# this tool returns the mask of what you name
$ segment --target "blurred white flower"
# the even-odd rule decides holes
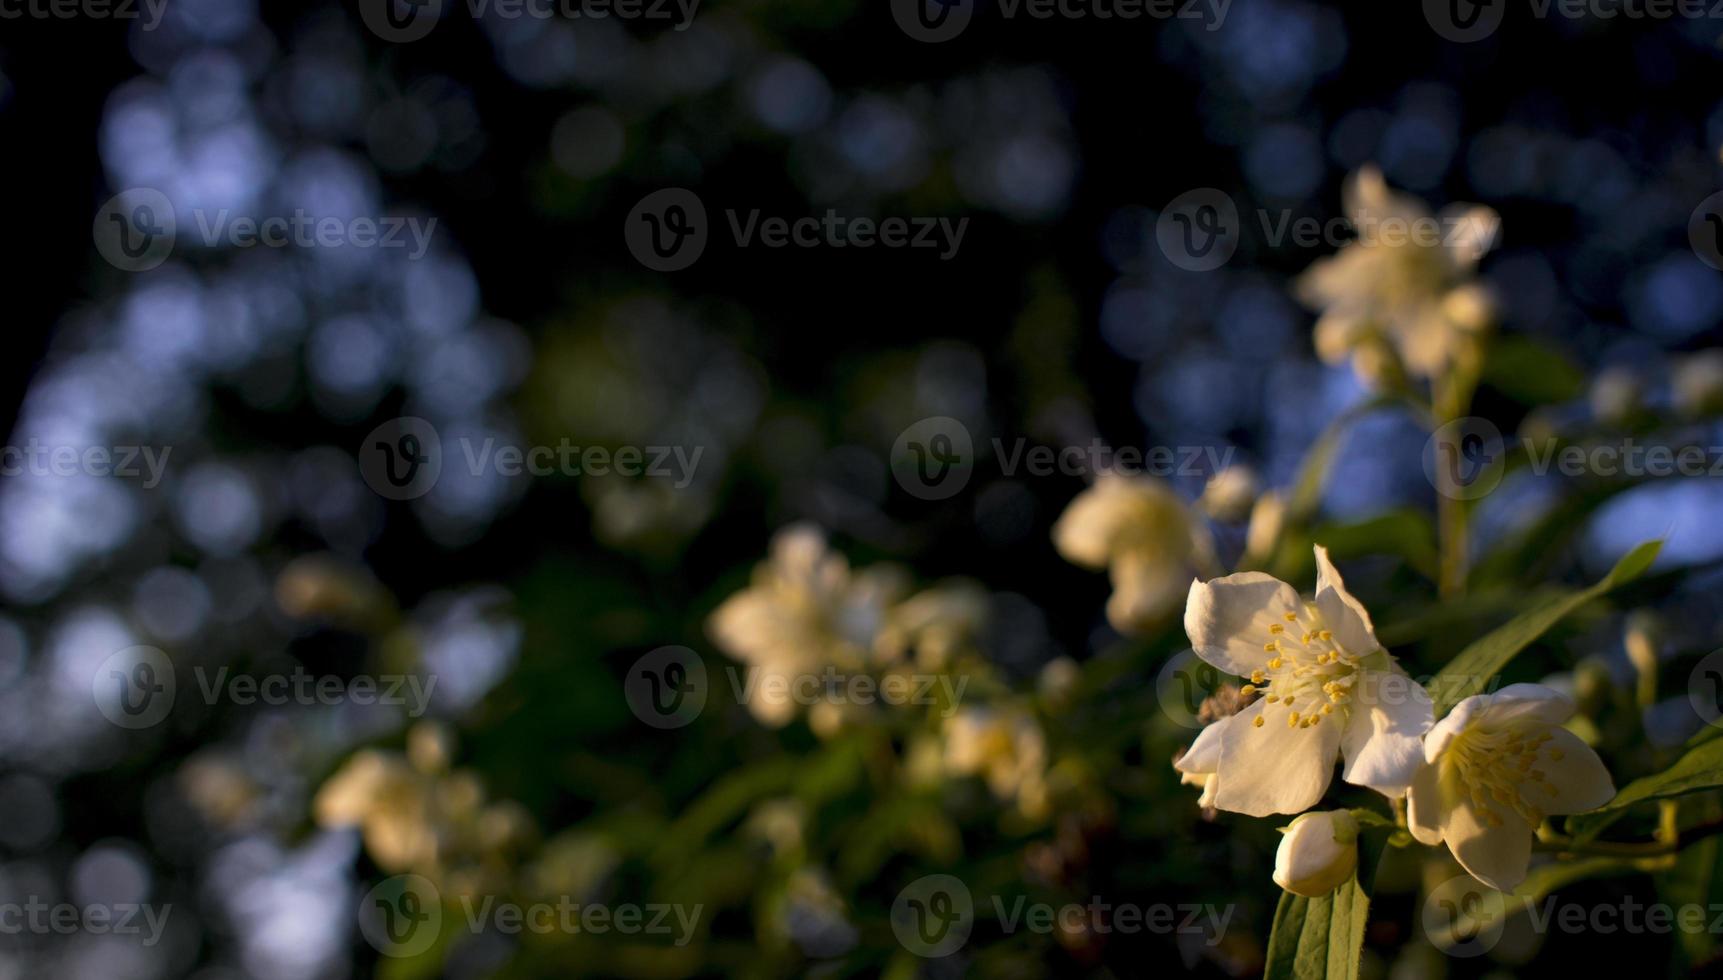
[[[1241,522],[1249,515],[1261,490],[1260,480],[1253,468],[1241,464],[1229,467],[1217,473],[1209,480],[1199,501],[1200,505],[1205,512],[1217,520],[1233,523]]]
[[[1463,700],[1430,731],[1424,743],[1424,763],[1416,773],[1409,792],[1408,825],[1416,840],[1429,845],[1445,843],[1464,869],[1483,884],[1501,891],[1511,891],[1526,878],[1534,831],[1546,815],[1574,814],[1601,806],[1616,795],[1612,779],[1595,752],[1577,736],[1561,727],[1575,712],[1574,703],[1554,690],[1535,684],[1513,684],[1492,695],[1477,695]]]
[[[1109,568],[1114,590],[1107,607],[1108,620],[1123,633],[1149,629],[1175,610],[1186,579],[1208,563],[1212,548],[1206,528],[1188,505],[1164,483],[1150,478],[1103,473],[1094,485],[1073,499],[1052,529],[1056,548],[1066,560],[1086,568]]]
[[[844,557],[830,551],[820,530],[808,525],[796,525],[781,531],[773,538],[770,560],[757,566],[751,586],[724,601],[708,620],[708,630],[715,643],[733,657],[755,668],[761,675],[751,689],[758,694],[778,683],[815,673],[829,665],[855,671],[876,660],[876,648],[890,610],[906,590],[906,578],[896,569],[878,566],[853,573]],[[761,722],[778,727],[791,721],[799,706],[794,699],[756,696],[749,700],[748,708]]]
[[[1711,349],[1692,354],[1680,359],[1673,368],[1671,383],[1674,404],[1678,411],[1689,417],[1706,417],[1723,412],[1723,350]]]
[[[1045,779],[1047,756],[1045,740],[1039,725],[1025,711],[1009,708],[963,708],[945,721],[945,767],[948,774],[958,776],[981,775],[997,798],[1016,801],[1020,810],[1027,816],[1038,817],[1046,813],[1048,801]]]
[[[1390,349],[1407,370],[1426,379],[1444,373],[1494,320],[1494,305],[1487,293],[1470,281],[1481,257],[1494,245],[1501,219],[1493,209],[1478,205],[1455,205],[1434,216],[1417,199],[1391,191],[1377,168],[1367,165],[1349,179],[1344,192],[1343,206],[1359,237],[1334,255],[1317,261],[1300,277],[1297,287],[1301,300],[1322,313],[1315,328],[1315,347],[1326,362],[1337,364],[1352,358],[1360,376],[1375,381],[1386,380],[1380,356]]]

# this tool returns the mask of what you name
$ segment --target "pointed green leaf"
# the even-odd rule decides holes
[[[1712,739],[1689,748],[1673,765],[1659,773],[1637,779],[1619,791],[1611,801],[1598,809],[1570,817],[1567,822],[1568,833],[1579,841],[1590,840],[1624,814],[1627,808],[1637,804],[1699,791],[1723,787],[1723,739]]]
[[[1283,892],[1277,909],[1267,950],[1264,980],[1354,980],[1358,977],[1370,897],[1354,876],[1328,896],[1314,900]]]
[[[1653,563],[1663,543],[1659,540],[1641,544],[1625,555],[1602,580],[1589,588],[1548,598],[1470,645],[1458,655],[1431,681],[1430,690],[1439,717],[1465,697],[1484,691],[1488,685],[1514,657],[1562,619],[1586,603],[1639,576]]]

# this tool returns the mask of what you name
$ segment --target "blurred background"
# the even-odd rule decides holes
[[[952,39],[929,42],[880,2],[721,0],[636,16],[444,1],[441,11],[320,1],[168,0],[131,18],[27,9],[0,22],[0,130],[11,355],[0,362],[7,446],[136,448],[139,476],[25,466],[0,478],[0,901],[172,908],[156,943],[84,929],[0,934],[0,977],[858,976],[1254,974],[1273,911],[1271,825],[1208,820],[1167,764],[1197,725],[1168,705],[1164,663],[1188,645],[1177,623],[1128,639],[1107,620],[1108,579],[1059,557],[1049,529],[1093,474],[1012,472],[990,445],[1197,447],[1211,452],[1166,482],[1194,502],[1225,460],[1255,471],[1234,512],[1292,485],[1318,436],[1373,393],[1353,370],[1318,358],[1295,278],[1345,241],[1291,242],[1269,223],[1340,217],[1346,177],[1374,163],[1392,187],[1431,204],[1488,203],[1502,228],[1477,277],[1498,297],[1500,342],[1474,404],[1501,429],[1630,421],[1675,405],[1677,365],[1719,342],[1723,280],[1689,245],[1689,220],[1718,186],[1720,21],[1536,17],[1522,4],[1479,42],[1449,41],[1418,6],[1240,0],[1180,17],[1121,19],[981,3]],[[1481,563],[1473,606],[1435,600],[1424,429],[1411,413],[1387,409],[1344,430],[1328,477],[1273,565],[1308,589],[1310,539],[1333,545],[1392,648],[1427,674],[1537,579],[1593,580],[1636,541],[1667,534],[1661,571],[1639,598],[1666,608],[1671,678],[1718,639],[1719,482],[1687,478],[1591,486],[1516,471],[1474,513],[1476,546],[1530,558]],[[930,710],[907,720],[763,717],[728,686],[748,648],[712,617],[769,560],[831,586],[936,597],[939,615],[886,617],[922,664],[971,663],[966,699],[992,711],[979,735]],[[362,896],[407,873],[435,886],[455,918],[461,896],[701,909],[684,935],[444,929],[428,949],[407,951],[365,934]],[[1446,959],[1417,933],[1418,868],[1404,870],[1365,948],[1372,976],[1465,976],[1583,958],[1607,939],[1508,934],[1489,957]],[[991,898],[1230,907],[1225,930],[1123,935],[1084,924],[1038,932],[993,922]],[[966,222],[952,249],[745,245],[730,225],[750,214]],[[510,476],[470,452],[561,445],[681,448],[700,457],[676,478],[564,472]],[[927,958],[894,936],[890,909],[907,885],[935,872],[961,876],[980,914],[959,954]],[[1606,702],[1630,674],[1619,615],[1600,609],[1540,647],[1529,674],[1560,673]],[[677,272],[650,269],[624,233],[650,193],[687,188],[706,209],[704,252]],[[675,728],[646,724],[629,700],[630,669],[664,646],[685,647],[708,675],[705,710]],[[933,500],[894,474],[893,444],[920,419],[957,421],[977,447],[966,484]],[[1162,208],[1208,187],[1242,214],[1230,261],[1195,272],[1157,243]],[[236,219],[294,215],[398,222],[406,248],[341,240],[251,244],[223,232]],[[361,465],[379,441],[407,453],[399,418],[426,423],[443,446],[435,484],[391,495]],[[332,678],[340,695],[257,704],[219,684],[236,676]],[[173,674],[172,710],[136,726],[101,690]],[[114,258],[113,217],[176,225],[167,254]],[[420,703],[360,704],[355,681],[436,678]],[[1217,509],[1202,518],[1229,568],[1257,529]],[[1713,950],[1644,936],[1646,960],[1679,972]],[[962,762],[961,737],[1034,765],[1035,778]],[[746,629],[797,639],[769,614]]]

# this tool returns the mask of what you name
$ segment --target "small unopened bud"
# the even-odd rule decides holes
[[[1242,464],[1229,467],[1216,474],[1208,481],[1199,502],[1203,510],[1213,518],[1229,523],[1239,523],[1246,519],[1260,491],[1260,482],[1253,468]]]
[[[1284,835],[1277,850],[1273,880],[1285,890],[1304,897],[1315,898],[1327,895],[1352,876],[1357,866],[1357,838],[1359,830],[1356,819],[1346,810],[1303,813],[1282,831]]]
[[[1262,559],[1272,554],[1278,542],[1285,524],[1285,504],[1279,493],[1269,492],[1258,498],[1252,510],[1246,534],[1246,553],[1253,558]]]
[[[1707,417],[1723,413],[1723,350],[1707,350],[1683,358],[1673,368],[1671,383],[1674,405],[1681,414],[1690,417]]]
[[[1630,369],[1615,367],[1606,369],[1595,378],[1590,393],[1589,399],[1594,418],[1608,425],[1621,425],[1630,421],[1638,413],[1643,402],[1643,388],[1638,378]]]
[[[1476,284],[1467,284],[1449,291],[1442,300],[1442,313],[1447,320],[1460,329],[1470,332],[1480,332],[1490,328],[1496,317],[1496,305],[1493,298],[1485,288]]]
[[[1629,659],[1637,672],[1636,696],[1641,708],[1649,708],[1657,700],[1658,661],[1663,638],[1663,629],[1659,616],[1648,610],[1636,610],[1628,615],[1624,628],[1624,646]]]

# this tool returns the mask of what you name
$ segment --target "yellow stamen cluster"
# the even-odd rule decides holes
[[[1267,705],[1283,704],[1287,708],[1286,727],[1294,729],[1315,727],[1337,707],[1344,707],[1350,699],[1358,668],[1358,657],[1335,644],[1333,632],[1324,627],[1320,613],[1313,605],[1307,604],[1302,612],[1288,612],[1282,615],[1286,623],[1295,624],[1296,634],[1278,621],[1266,627],[1270,637],[1263,650],[1273,655],[1262,669],[1252,671],[1249,686],[1243,689],[1246,696],[1264,691],[1272,684],[1279,693],[1267,693],[1264,700]],[[1294,703],[1311,702],[1299,710],[1293,710]],[[1253,723],[1258,728],[1264,724],[1260,715]]]
[[[1458,776],[1460,787],[1467,792],[1482,821],[1493,827],[1500,827],[1504,822],[1498,807],[1510,808],[1535,829],[1545,815],[1538,804],[1527,798],[1526,789],[1535,787],[1550,798],[1556,797],[1557,789],[1535,765],[1540,749],[1554,737],[1550,733],[1530,734],[1523,730],[1468,729],[1455,737],[1446,755]],[[1562,756],[1558,749],[1548,751],[1550,760],[1559,761]]]

